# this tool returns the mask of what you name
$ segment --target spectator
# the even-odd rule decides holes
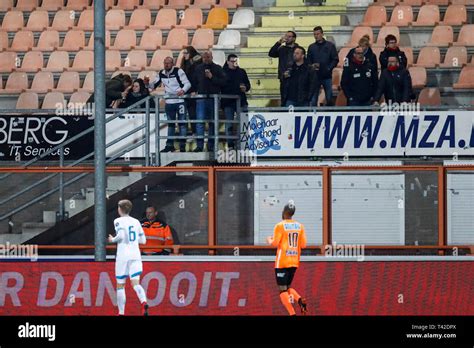
[[[202,57],[198,53],[193,46],[186,46],[183,51],[183,59],[181,62],[181,67],[192,84],[190,90],[188,90],[188,94],[195,93],[196,91],[196,82],[193,80],[195,68],[202,63]],[[189,120],[196,120],[196,99],[185,99],[185,102],[188,114]],[[196,123],[191,123],[192,134],[195,135],[196,133]]]
[[[226,83],[226,76],[222,67],[213,62],[213,56],[211,51],[205,51],[202,55],[203,63],[196,67],[194,77],[195,82],[196,80],[196,89],[198,94],[219,94]],[[214,135],[214,98],[203,98],[201,99],[197,99],[196,104],[197,120],[201,121],[208,120],[209,122],[209,137]],[[204,122],[197,123],[197,135],[202,138],[197,140],[197,146],[194,152],[202,152],[204,145],[204,130],[205,126]],[[208,151],[214,151],[214,139],[210,138],[208,140]]]
[[[147,84],[149,88],[154,89],[163,83],[165,89],[165,93],[169,96],[182,96],[191,88],[191,84],[183,70],[174,66],[174,60],[171,56],[164,59],[164,68],[157,75],[154,81],[150,84],[148,77],[145,77],[145,84]],[[185,104],[183,99],[166,99],[165,103],[165,112],[168,120],[177,120],[184,121],[186,117],[185,114]],[[186,123],[182,122],[179,125],[181,139],[179,139],[180,147],[180,152],[186,152]],[[175,152],[174,139],[167,139],[165,148],[160,152]],[[175,136],[175,123],[171,124],[168,124],[168,136]]]
[[[377,106],[383,93],[386,103],[397,103],[408,102],[410,101],[411,85],[411,77],[407,69],[403,68],[400,64],[397,56],[390,56],[388,59],[388,68],[382,71],[377,90],[374,97],[374,104]]]
[[[405,53],[401,51],[397,44],[397,40],[395,36],[390,34],[385,37],[385,48],[380,54],[379,58],[382,71],[387,68],[388,64],[388,58],[395,55],[398,59],[400,66],[405,69],[407,68],[407,59]]]
[[[122,101],[119,106],[121,108],[126,108],[136,103],[150,95],[149,91],[145,85],[143,79],[139,78],[134,81],[132,86],[126,89],[126,94],[125,98],[122,98]],[[154,108],[154,101],[150,98],[150,108]],[[145,108],[145,104],[138,106],[141,108]]]
[[[353,56],[348,62],[347,66],[344,66],[341,82],[341,87],[347,98],[347,106],[367,106],[371,104],[371,101],[375,94],[377,87],[377,70],[368,59],[365,59],[363,47],[359,46],[355,48]]]
[[[283,75],[284,81],[284,98],[285,106],[289,107],[290,106],[301,107],[309,105],[310,98],[311,82],[309,67],[305,60],[305,49],[302,47],[297,47],[294,51],[294,62],[292,66],[285,71]]]
[[[171,231],[170,226],[164,222],[157,219],[158,212],[155,206],[148,206],[146,209],[146,219],[142,221],[142,227],[144,231],[146,239],[145,247],[149,247],[168,246],[173,245],[173,239]],[[152,249],[145,249],[141,252],[146,255],[169,255],[170,253],[169,249],[154,248]]]
[[[226,62],[223,67],[227,80],[222,91],[223,94],[229,94],[240,95],[241,99],[241,106],[243,111],[246,112],[248,105],[246,94],[246,92],[250,90],[251,86],[246,71],[238,66],[238,57],[234,54],[230,54],[228,57]],[[236,112],[236,99],[222,99],[221,104],[224,110],[225,117],[227,121],[232,121]],[[226,130],[226,136],[234,135],[232,131],[233,127],[233,123],[227,123],[225,128]],[[228,148],[234,148],[234,139],[227,139]]]
[[[278,67],[278,77],[280,81],[280,87],[281,105],[284,106],[283,95],[283,74],[288,68],[292,66],[293,62],[293,57],[294,49],[299,45],[295,42],[297,36],[294,31],[289,31],[279,39],[269,51],[269,57],[275,58],[279,58]],[[285,43],[285,45],[281,44]]]
[[[331,42],[324,39],[322,26],[316,26],[313,30],[315,41],[308,48],[308,55],[307,60],[312,72],[312,88],[315,92],[313,96],[310,96],[311,100],[311,105],[316,105],[321,84],[324,88],[326,99],[326,105],[332,105],[332,71],[337,65],[339,60],[337,51],[335,45]]]
[[[126,95],[125,92],[132,84],[132,80],[130,76],[125,74],[118,74],[110,80],[106,82],[105,91],[106,89],[106,108],[117,108],[120,104],[122,100]],[[94,93],[88,98],[88,103],[94,103]]]
[[[377,71],[378,67],[377,58],[370,46],[370,37],[369,35],[366,35],[362,36],[358,43],[358,47],[362,47],[364,54],[365,59],[370,61],[370,62],[375,68]],[[354,48],[349,51],[349,52],[346,57],[345,63],[350,61],[352,58],[354,54],[355,48]]]

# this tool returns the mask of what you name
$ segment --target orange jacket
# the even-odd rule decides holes
[[[147,221],[142,222],[142,227],[144,231],[146,238],[146,247],[155,246],[173,245],[173,238],[171,233],[170,226],[163,222],[157,221]],[[164,250],[160,248],[154,248],[152,249],[143,249],[142,252],[147,253],[161,252]]]

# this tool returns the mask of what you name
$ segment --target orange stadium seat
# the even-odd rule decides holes
[[[22,61],[21,68],[18,68],[17,71],[26,72],[37,72],[43,68],[44,64],[44,59],[43,52],[39,51],[30,51],[25,53],[25,55]]]
[[[399,28],[395,26],[382,26],[378,34],[377,39],[375,46],[380,46],[384,47],[385,45],[385,37],[390,34],[394,35],[398,41],[396,42],[400,42],[400,35]]]
[[[0,52],[0,72],[3,73],[7,73],[12,71],[16,68],[18,68],[20,64],[20,60],[17,58],[17,54],[14,52]]]
[[[117,5],[114,7],[124,10],[133,10],[139,6],[140,1],[138,0],[118,0]]]
[[[397,5],[393,10],[390,20],[391,21],[387,24],[389,25],[398,26],[406,26],[410,25],[411,22],[413,22],[413,11],[411,6],[407,5]]]
[[[162,34],[161,30],[157,29],[155,29],[149,28],[151,29],[146,29],[143,33],[140,41],[140,45],[136,47],[137,49],[144,50],[155,50],[159,48],[162,44]]]
[[[378,5],[391,6],[395,6],[395,4],[399,1],[393,0],[378,0],[374,3]]]
[[[18,94],[28,89],[28,77],[26,73],[22,72],[12,72],[8,77],[8,79],[4,89],[0,91],[0,93],[7,94]]]
[[[363,21],[359,24],[362,26],[380,26],[384,25],[387,21],[387,14],[385,6],[377,5],[372,5],[374,6],[369,6],[364,16],[364,17]]]
[[[463,25],[458,36],[457,40],[454,44],[454,46],[474,46],[474,24],[465,24],[467,25]]]
[[[59,92],[67,93],[71,93],[78,90],[80,86],[80,77],[78,72],[70,71],[65,71],[60,75],[58,83],[55,90]]]
[[[168,34],[168,36],[166,40],[166,44],[161,48],[166,49],[173,50],[182,49],[183,47],[188,45],[188,32],[186,29],[178,28],[173,28]]]
[[[8,32],[4,31],[0,31],[0,51],[3,51],[9,48],[9,45]]]
[[[424,0],[424,3],[429,4],[433,4],[441,6],[447,6],[449,4],[449,0]]]
[[[229,8],[234,9],[242,5],[242,0],[220,0],[218,6],[221,7]]]
[[[73,28],[75,24],[75,12],[73,11],[65,10],[61,10],[57,12],[56,12],[51,28],[60,31],[67,31]]]
[[[1,1],[0,2],[0,10],[1,12],[5,12],[9,11],[13,8],[14,2],[14,0],[3,0]]]
[[[93,50],[94,48],[94,33],[92,33],[89,39],[88,44],[85,49],[88,50]],[[106,38],[106,43],[105,45],[107,49],[110,48],[111,44],[111,34],[109,30],[106,30],[105,36]]]
[[[416,66],[419,66],[427,68],[433,68],[440,64],[441,62],[441,56],[440,51],[438,47],[423,47],[420,51],[417,60]]]
[[[159,70],[163,69],[163,62],[166,57],[172,57],[172,51],[170,50],[158,50],[154,52],[154,53],[149,66],[148,65],[147,69],[160,71]]]
[[[33,80],[30,90],[30,91],[38,93],[46,93],[54,89],[54,81],[53,74],[50,72],[46,72],[42,71],[35,74]]]
[[[53,51],[50,56],[47,64],[43,71],[56,72],[61,72],[67,70],[70,66],[70,64],[69,53],[65,51]]]
[[[151,26],[151,11],[148,9],[144,8],[140,8],[133,11],[128,26],[127,24],[127,28],[137,30],[144,30],[149,27]]]
[[[439,6],[430,4],[431,5],[423,5],[420,9],[417,19],[414,23],[411,24],[414,26],[433,26],[437,25],[440,21],[440,15]]]
[[[93,31],[94,29],[93,9],[88,9],[81,12],[77,25],[77,29],[88,31]]]
[[[339,50],[338,55],[339,61],[337,66],[338,68],[342,68],[344,66],[344,62],[347,55],[351,49],[353,47],[343,47]],[[378,54],[377,56],[377,60],[379,58]]]
[[[400,47],[400,50],[404,52],[407,58],[407,62],[408,66],[410,66],[414,64],[414,59],[413,48],[411,47]]]
[[[11,51],[15,51],[20,52],[31,50],[34,44],[34,36],[32,31],[25,30],[21,30],[21,31],[16,32],[10,48]]]
[[[197,28],[202,25],[203,21],[203,14],[201,9],[199,8],[188,8],[185,10],[179,25],[176,27],[188,29],[193,29]]]
[[[403,0],[402,3],[404,5],[417,6],[421,6],[423,4],[423,0]]]
[[[70,69],[68,69],[72,71],[85,72],[92,70],[94,65],[94,53],[91,51],[80,51],[76,53],[73,63]]]
[[[440,24],[445,25],[462,25],[466,23],[467,21],[467,10],[465,5],[450,5],[447,9],[444,17],[442,22],[440,22]]]
[[[336,91],[340,89],[340,84],[342,76],[343,69],[341,68],[334,68],[332,74],[332,88],[335,92]]]
[[[143,0],[143,4],[142,7],[145,8],[152,10],[158,10],[164,6],[165,4],[165,0]]]
[[[58,48],[59,46],[60,39],[59,32],[55,30],[47,30],[42,32],[37,43],[36,47],[33,47],[33,50],[46,51],[52,51]]]
[[[32,12],[31,12],[28,19],[26,27],[26,29],[33,31],[42,31],[49,27],[49,16],[47,11],[45,10],[36,10]]]
[[[73,93],[70,98],[69,103],[71,103],[74,105],[82,105],[86,104],[91,94],[89,92],[83,91],[77,91]]]
[[[177,14],[175,9],[161,9],[158,13],[153,26],[154,28],[165,29],[170,29],[177,24]]]
[[[64,105],[65,100],[64,95],[63,93],[59,92],[50,92],[45,95],[41,108],[44,109],[57,109],[58,105]]]
[[[8,11],[10,12],[6,12],[3,18],[2,25],[2,30],[7,31],[16,31],[22,29],[24,25],[24,21],[23,12],[21,11]]]
[[[229,16],[228,12],[226,8],[222,8],[216,7],[210,10],[205,25],[203,25],[204,28],[217,29],[224,29],[229,23]]]
[[[105,9],[108,10],[115,6],[117,0],[105,0]],[[94,0],[92,0],[91,5],[92,8],[94,5]]]
[[[412,80],[412,84],[413,88],[422,88],[426,86],[427,79],[427,75],[426,70],[424,67],[410,67],[409,70]]]
[[[113,72],[111,76],[111,78],[115,78],[114,77],[119,75],[120,74],[125,75],[129,75],[131,78],[132,76],[130,71],[122,70],[118,70],[114,72]]]
[[[474,66],[466,66],[462,68],[458,81],[458,82],[453,84],[453,88],[458,89],[474,88]]]
[[[40,5],[39,9],[50,11],[56,11],[63,8],[64,6],[64,0],[42,0],[41,7]]]
[[[444,62],[439,66],[444,67],[461,67],[467,64],[468,62],[468,53],[466,47],[462,46],[451,46],[453,47],[449,47],[447,51],[444,60]]]
[[[148,64],[147,63],[147,56],[146,51],[142,50],[131,50],[128,54],[126,60],[125,58],[124,67],[125,68],[131,71],[140,71],[144,69]]]
[[[155,78],[157,74],[157,71],[148,70],[144,70],[140,72],[139,73],[137,78],[145,79],[143,78],[147,75],[152,82]]]
[[[451,4],[455,4],[470,5],[474,5],[474,0],[451,0]]]
[[[347,99],[344,93],[341,88],[336,98],[335,105],[336,106],[347,106]]]
[[[137,38],[135,30],[131,29],[123,29],[119,31],[118,31],[113,45],[112,48],[116,50],[129,50],[133,48],[137,45]]]
[[[84,79],[83,84],[80,90],[84,92],[93,92],[94,90],[94,73],[93,71],[89,71],[86,75]]]
[[[113,10],[109,10],[106,15],[105,19],[106,23],[106,28],[109,30],[119,30],[125,26],[125,12],[122,10],[115,9]]]
[[[66,34],[62,44],[58,49],[58,50],[67,51],[77,51],[82,49],[86,46],[85,41],[85,32],[81,30],[71,30],[66,33]]]
[[[17,101],[16,105],[16,109],[38,109],[39,107],[39,98],[37,93],[31,92],[25,92],[21,93]]]
[[[216,0],[194,0],[193,6],[196,7],[198,7],[202,9],[210,9],[211,7],[216,5]]]
[[[35,9],[39,6],[39,0],[17,0],[17,2],[15,8],[16,10],[25,11],[29,12],[34,10]]]
[[[120,51],[112,50],[106,50],[106,61],[105,63],[106,67],[106,71],[113,71],[118,70],[121,66],[121,58]]]
[[[206,50],[210,48],[214,45],[214,31],[211,29],[197,29],[194,34],[191,44],[195,49],[202,50]]]
[[[454,39],[454,35],[453,28],[450,26],[435,26],[430,40],[431,41],[426,44],[429,46],[447,47],[448,46],[452,43]]]
[[[424,87],[421,91],[418,98],[418,103],[423,106],[437,106],[441,105],[441,97],[439,88],[428,87]]]
[[[191,0],[169,0],[167,5],[166,7],[170,8],[179,9],[183,9],[191,5]]]
[[[351,40],[345,45],[353,47],[357,46],[360,39],[365,35],[369,35],[370,39],[370,43],[373,43],[374,37],[374,35],[371,27],[355,27],[353,31],[352,30]]]
[[[90,7],[89,4],[89,0],[67,0],[67,3],[66,8],[69,10],[81,11]]]

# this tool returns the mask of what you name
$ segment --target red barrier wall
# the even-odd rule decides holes
[[[470,262],[454,261],[417,262],[400,261],[366,262],[303,262],[296,275],[292,286],[308,299],[310,313],[318,315],[474,315],[474,264]],[[147,293],[151,307],[151,315],[286,315],[279,299],[272,262],[145,262],[141,281]],[[0,266],[0,315],[116,315],[114,263],[74,262],[2,262]],[[126,290],[127,297],[126,314],[136,315],[140,314],[138,301],[132,288],[128,284]]]

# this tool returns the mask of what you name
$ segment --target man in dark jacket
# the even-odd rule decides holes
[[[366,106],[370,105],[377,88],[377,71],[370,61],[364,58],[363,48],[358,46],[355,50],[352,58],[344,68],[341,80],[341,87],[347,99],[347,106]]]
[[[227,81],[222,90],[222,94],[230,94],[239,95],[241,99],[240,102],[241,107],[244,113],[248,105],[246,94],[246,92],[250,90],[251,86],[246,71],[238,66],[238,57],[234,54],[230,54],[223,68],[226,75]],[[222,99],[221,106],[223,107],[226,120],[230,121],[234,120],[234,116],[237,110],[236,107],[236,99]],[[232,133],[233,123],[227,123],[225,128],[226,130],[226,136],[236,135]],[[234,139],[227,139],[227,144],[230,149],[234,147]]]
[[[337,51],[335,45],[331,42],[325,40],[323,36],[323,30],[321,26],[317,26],[312,30],[316,41],[309,46],[307,60],[312,72],[312,89],[315,93],[311,98],[311,105],[316,105],[321,84],[324,89],[326,97],[326,105],[331,105],[333,93],[332,92],[332,71],[337,65],[339,60]]]
[[[401,68],[407,68],[407,58],[404,52],[400,50],[397,44],[397,40],[395,36],[390,34],[385,37],[385,48],[380,54],[379,59],[382,71],[387,68],[388,64],[388,57],[394,56],[398,58],[399,63]]]
[[[299,46],[296,42],[296,33],[293,31],[289,31],[279,39],[269,51],[269,57],[275,58],[279,58],[278,65],[278,77],[280,81],[280,87],[281,105],[284,106],[283,95],[283,74],[293,63],[293,57],[294,49]],[[282,44],[285,43],[285,45]]]
[[[397,56],[392,56],[388,58],[388,64],[387,69],[383,70],[379,81],[377,91],[374,97],[374,104],[377,105],[383,94],[385,98],[385,103],[401,103],[410,101],[411,83],[411,77],[408,70],[400,66]]]
[[[305,61],[305,49],[302,47],[297,47],[294,52],[294,62],[292,66],[284,72],[283,76],[284,80],[284,98],[285,106],[289,107],[290,106],[301,107],[309,105],[311,88],[311,82],[309,66]]]
[[[132,85],[132,80],[130,76],[125,74],[119,74],[110,80],[106,82],[105,90],[106,92],[106,108],[113,108],[112,102],[118,101],[117,106],[128,94],[124,92]],[[89,97],[88,103],[94,103],[94,93]]]
[[[211,51],[207,51],[202,54],[203,63],[196,67],[194,75],[194,80],[196,84],[196,89],[198,94],[220,94],[226,83],[226,77],[223,68],[213,62],[213,56]],[[200,121],[209,120],[209,137],[214,135],[214,98],[204,98],[202,99],[197,99],[196,106],[197,120]],[[197,131],[197,136],[204,137],[205,122],[197,123],[196,129]],[[204,147],[204,138],[197,139],[197,146],[194,152],[202,152]],[[214,139],[208,138],[208,151],[214,151]]]

